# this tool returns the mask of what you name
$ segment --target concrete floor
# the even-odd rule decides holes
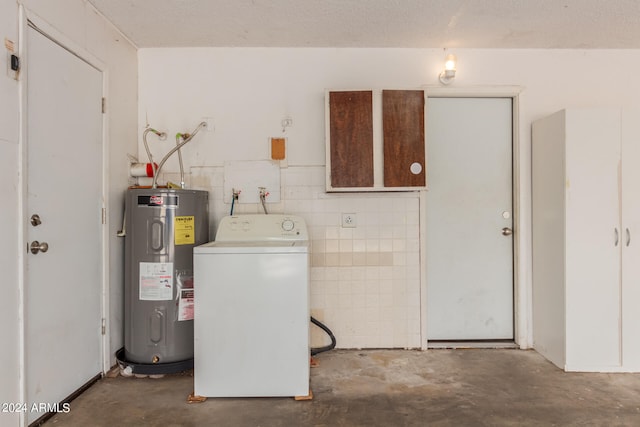
[[[185,401],[194,388],[191,374],[171,375],[160,379],[119,377],[102,379],[71,403],[71,412],[52,417],[45,426],[314,426],[524,426],[528,425],[561,426],[640,426],[640,374],[605,374],[565,373],[533,351],[494,349],[470,349],[466,350],[430,350],[426,352],[401,350],[335,350],[315,356],[320,366],[312,369],[311,386],[314,396],[312,401],[295,401],[291,398],[217,398],[190,404]]]

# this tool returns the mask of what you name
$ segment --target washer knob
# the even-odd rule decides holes
[[[285,219],[282,223],[281,226],[284,231],[291,231],[293,230],[295,226],[294,221],[293,221],[289,219]]]

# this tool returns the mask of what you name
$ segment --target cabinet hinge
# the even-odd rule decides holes
[[[102,224],[106,224],[106,208],[102,208],[102,220],[101,218]]]
[[[102,97],[101,106],[103,115],[105,112],[106,114],[106,98],[104,97]]]
[[[104,318],[102,318],[101,322],[101,334],[104,335],[106,334],[106,319]]]

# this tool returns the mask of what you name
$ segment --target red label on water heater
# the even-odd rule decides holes
[[[174,195],[142,195],[138,197],[138,206],[159,207],[164,207],[169,208],[178,206],[178,196]]]

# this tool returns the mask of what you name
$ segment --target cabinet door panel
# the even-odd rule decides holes
[[[640,144],[640,123],[639,119],[640,111],[636,110],[623,111],[622,122],[622,238],[623,245],[622,270],[622,321],[623,365],[625,370],[640,371],[640,309],[640,261],[640,207]]]
[[[329,99],[331,182],[332,187],[372,187],[374,183],[373,150],[373,128],[372,91],[346,91],[344,92],[330,92]]]
[[[567,312],[566,325],[567,331],[566,370],[590,370],[620,366],[620,263],[622,236],[620,225],[619,167],[620,163],[620,110],[604,109],[567,110],[566,184],[566,290]]]
[[[384,166],[384,187],[396,187],[425,186],[425,141],[424,118],[424,92],[420,90],[383,90],[382,95],[383,122]],[[417,174],[411,171],[411,166],[414,162],[420,165],[420,170]]]

